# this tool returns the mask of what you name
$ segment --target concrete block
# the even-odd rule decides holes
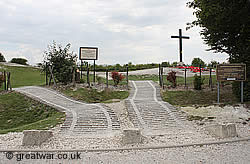
[[[134,129],[130,128],[132,129],[124,129],[123,131],[123,135],[122,140],[123,144],[129,144],[140,143],[142,142],[142,138],[141,131],[139,129],[133,128]]]
[[[218,137],[223,138],[236,137],[237,135],[236,128],[235,124],[230,123],[228,124],[219,124],[213,125],[206,127],[206,130],[212,134]]]
[[[22,143],[23,146],[39,146],[53,136],[53,135],[52,131],[40,130],[25,130],[23,133],[24,135]]]

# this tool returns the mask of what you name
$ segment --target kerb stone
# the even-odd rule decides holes
[[[142,138],[141,131],[138,129],[135,128],[131,129],[124,129],[123,131],[123,135],[122,140],[123,144],[129,144],[140,143],[142,142]]]
[[[39,146],[53,136],[53,135],[52,131],[38,130],[27,130],[23,132],[24,135],[22,143],[23,146]]]
[[[235,124],[230,123],[228,124],[219,124],[213,125],[206,127],[206,130],[212,134],[218,137],[223,138],[236,137],[237,135],[236,128]]]

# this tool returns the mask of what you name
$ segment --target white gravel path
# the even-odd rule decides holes
[[[152,150],[133,150],[109,152],[110,151],[98,152],[78,152],[80,159],[68,159],[62,160],[58,159],[58,154],[67,154],[70,158],[71,154],[76,154],[76,152],[49,152],[54,154],[54,159],[26,159],[22,159],[21,163],[58,163],[77,163],[98,164],[102,163],[103,164],[156,164],[193,164],[199,163],[218,164],[222,163],[237,164],[249,164],[250,158],[250,141],[245,142],[233,143],[228,144],[216,145],[209,145],[188,147],[178,148],[172,148]],[[10,160],[6,158],[6,152],[0,152],[0,163],[17,163],[18,156],[20,160],[20,154],[28,154],[30,153],[18,152],[14,152],[14,157]],[[50,153],[48,152],[39,152],[40,154],[44,153]],[[31,153],[36,153],[35,151]]]

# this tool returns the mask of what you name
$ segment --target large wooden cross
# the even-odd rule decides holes
[[[182,60],[182,39],[190,39],[190,37],[184,36],[182,36],[182,31],[183,30],[179,29],[179,36],[171,36],[171,38],[179,38],[179,44],[180,58],[180,62],[184,62]]]

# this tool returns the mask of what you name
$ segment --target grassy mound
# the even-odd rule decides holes
[[[45,75],[43,74],[41,74],[40,69],[32,67],[23,67],[9,66],[1,65],[0,63],[0,72],[3,72],[4,70],[11,73],[11,82],[12,88],[20,87],[25,86],[42,85],[46,84],[45,83]]]
[[[63,122],[65,118],[65,114],[54,109],[46,105],[42,104],[23,95],[15,92],[10,92],[12,93],[2,94],[0,96],[0,134],[11,132],[19,132],[24,130],[35,129],[41,130],[48,129],[54,126]]]

